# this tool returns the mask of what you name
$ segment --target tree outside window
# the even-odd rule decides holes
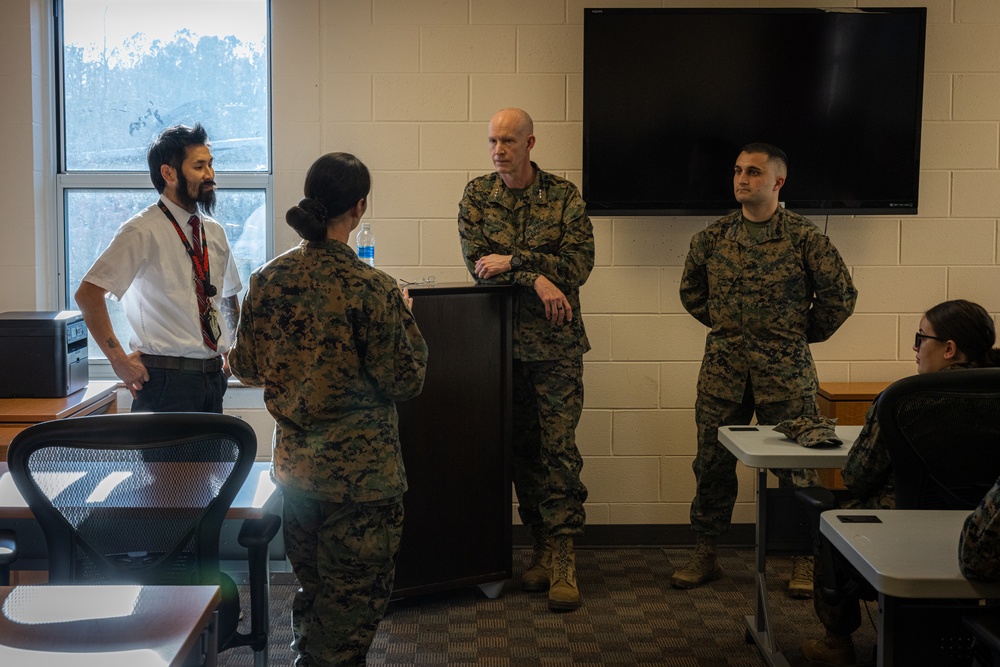
[[[65,283],[62,287],[68,308],[77,308],[72,297],[83,276],[122,223],[158,199],[149,179],[145,152],[153,138],[168,125],[201,123],[210,134],[218,187],[215,217],[225,228],[243,280],[269,257],[271,180],[269,98],[268,0],[204,0],[166,4],[145,0],[62,0],[56,14],[59,33],[60,166],[58,184]],[[112,300],[108,303],[116,333],[125,341],[132,334],[120,305]],[[90,358],[104,356],[91,341]]]

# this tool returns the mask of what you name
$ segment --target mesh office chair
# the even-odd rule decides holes
[[[881,434],[889,453],[892,464],[897,509],[943,509],[972,511],[1000,476],[1000,367],[937,372],[913,376],[894,382],[879,396],[876,412]],[[822,567],[824,586],[818,593],[833,603],[847,595],[859,595],[866,599],[874,599],[875,593],[824,538],[820,537],[820,559],[816,567]],[[951,653],[941,659],[969,659],[968,634],[962,627],[955,613],[938,618],[933,626],[925,628],[925,634],[938,635],[942,649],[947,646]],[[808,502],[813,509],[818,533],[819,513],[837,506],[823,489],[803,489],[797,495]],[[955,609],[961,610],[962,604],[956,602]]]
[[[56,584],[127,583],[154,585],[219,585],[222,591],[217,633],[220,650],[247,643],[238,633],[239,599],[235,583],[219,570],[219,544],[222,521],[251,468],[256,452],[256,437],[250,425],[232,416],[197,413],[147,413],[103,415],[48,422],[30,427],[16,436],[8,448],[8,463],[12,479],[43,529],[48,549],[49,581]]]
[[[880,428],[888,448],[893,467],[897,509],[944,509],[972,511],[1000,476],[1000,368],[986,368],[932,373],[905,378],[888,387],[878,402],[877,412]]]

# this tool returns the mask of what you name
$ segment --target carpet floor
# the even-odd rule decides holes
[[[476,586],[391,603],[367,658],[369,666],[393,667],[416,665],[478,665],[492,667],[543,665],[654,665],[672,667],[758,667],[766,664],[754,645],[746,642],[744,617],[754,612],[754,554],[752,549],[721,549],[719,558],[725,575],[717,581],[689,591],[673,590],[668,583],[672,571],[686,561],[688,549],[652,548],[577,548],[577,571],[584,607],[569,613],[550,613],[544,593],[522,593],[516,584],[530,557],[530,549],[515,549],[513,578],[505,583],[502,595],[488,600]],[[824,633],[810,601],[789,599],[784,592],[791,569],[791,558],[768,557],[769,600],[775,641],[793,667],[807,664],[801,656],[800,643]],[[291,666],[289,613],[294,581],[287,575],[276,575],[271,590],[271,665]],[[870,658],[875,642],[874,619],[878,609],[870,602],[861,630],[854,637],[859,659]],[[219,655],[220,667],[253,665],[252,654],[248,649],[235,649]]]

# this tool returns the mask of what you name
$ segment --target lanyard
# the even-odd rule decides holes
[[[202,256],[198,257],[178,223],[173,215],[161,200],[158,200],[157,205],[172,224],[180,238],[191,260],[197,278],[202,284],[206,298],[210,298],[216,295],[217,289],[210,281],[210,275],[209,256],[207,248],[207,235],[203,224],[203,229],[201,246]]]

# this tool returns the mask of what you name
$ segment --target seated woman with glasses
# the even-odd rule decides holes
[[[993,319],[981,305],[964,300],[951,300],[936,305],[922,316],[912,349],[916,354],[917,374],[944,370],[996,366],[1000,365],[1000,350],[994,348],[996,337]],[[895,505],[892,470],[888,451],[880,434],[875,412],[877,397],[868,410],[862,431],[850,451],[842,472],[845,485],[854,498],[842,507],[853,509],[894,509]],[[851,634],[861,626],[859,599],[844,598],[837,604],[830,604],[818,593],[814,598],[815,610],[826,629],[825,637],[803,642],[802,654],[811,664],[830,665],[852,665],[857,662]],[[821,591],[821,569],[816,567],[814,590]]]

